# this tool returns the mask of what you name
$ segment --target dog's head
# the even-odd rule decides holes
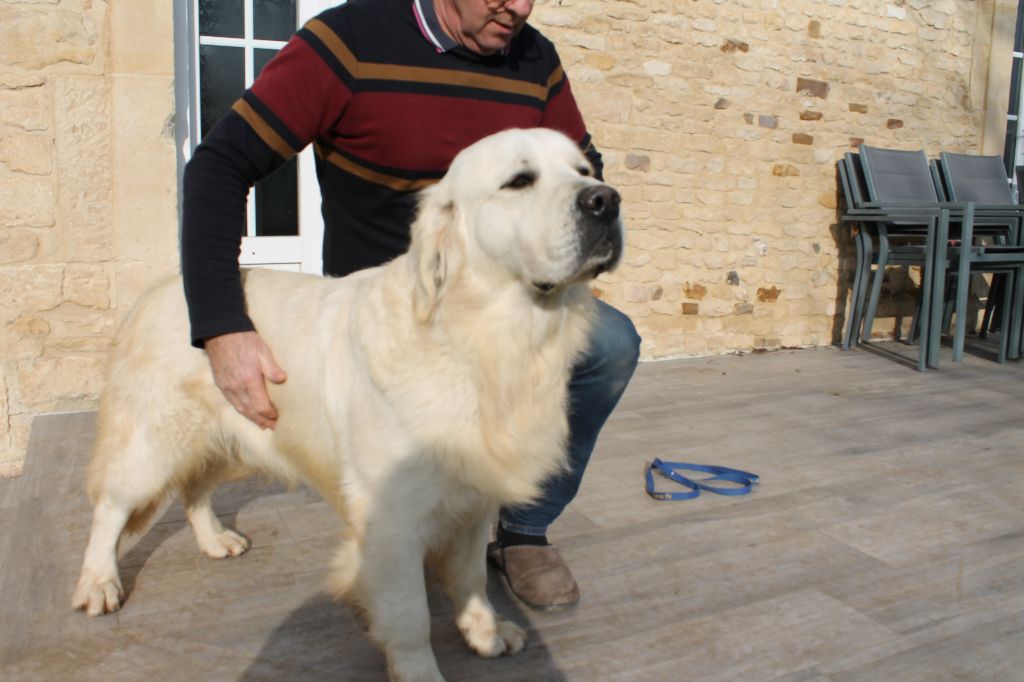
[[[609,186],[595,179],[589,161],[569,138],[551,129],[510,130],[484,138],[459,153],[442,181],[425,191],[420,201],[420,210],[412,231],[412,253],[418,267],[417,314],[427,318],[446,287],[464,270],[521,284],[537,296],[549,296],[571,284],[583,282],[617,265],[624,246],[619,194]]]

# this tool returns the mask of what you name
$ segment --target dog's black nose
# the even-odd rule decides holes
[[[621,199],[617,191],[606,185],[594,185],[583,190],[578,194],[577,203],[580,210],[586,215],[594,218],[608,220],[618,218]]]

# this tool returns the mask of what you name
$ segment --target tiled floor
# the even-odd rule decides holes
[[[498,609],[529,629],[528,650],[515,657],[483,661],[462,645],[445,599],[432,592],[434,645],[442,670],[450,680],[527,681],[916,682],[1024,680],[1024,366],[974,357],[921,375],[888,355],[913,356],[907,348],[891,344],[844,354],[832,348],[644,364],[602,436],[581,493],[551,534],[573,567],[584,595],[575,611],[538,615],[515,603],[495,575],[490,588]],[[93,432],[94,414],[40,417],[36,422],[24,476],[0,484],[0,678],[7,680],[323,680],[384,681],[384,664],[351,611],[327,598],[322,581],[338,527],[329,509],[311,493],[257,480],[226,486],[214,497],[220,517],[252,538],[254,548],[241,558],[216,561],[200,555],[175,503],[145,536],[124,544],[120,565],[129,597],[122,612],[95,619],[70,611],[69,601],[91,520],[82,485]],[[643,493],[643,463],[654,456],[730,465],[758,472],[763,482],[751,496],[729,498],[709,494],[684,502],[654,502]]]

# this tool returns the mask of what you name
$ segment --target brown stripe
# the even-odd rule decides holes
[[[547,83],[547,90],[549,91],[558,83],[562,80],[564,76],[564,72],[562,66],[558,65],[554,72],[550,76]]]
[[[364,180],[377,184],[386,186],[394,190],[406,192],[417,191],[436,183],[438,179],[424,179],[410,180],[377,172],[360,165],[337,153],[326,149],[318,145],[316,150],[319,155],[343,170]]]
[[[529,96],[542,101],[548,96],[546,87],[506,78],[451,70],[420,67],[409,67],[379,64],[360,64],[360,77],[367,79],[463,86],[498,92]]]
[[[353,78],[358,78],[359,62],[339,37],[328,26],[318,19],[313,19],[306,23],[305,28],[317,36],[342,64]]]
[[[244,99],[238,99],[231,108],[238,113],[267,145],[285,159],[291,158],[296,152]]]

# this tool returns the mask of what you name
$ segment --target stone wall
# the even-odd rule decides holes
[[[551,0],[537,7],[534,23],[556,41],[594,136],[607,161],[606,177],[622,190],[630,228],[625,266],[599,283],[600,294],[629,313],[642,330],[646,358],[834,343],[842,323],[852,254],[847,234],[837,227],[835,160],[862,141],[878,146],[978,152],[986,80],[988,51],[974,48],[989,41],[992,3],[948,0],[793,0],[646,0],[642,2]]]
[[[176,268],[175,171],[173,139],[164,132],[173,110],[172,81],[173,48],[170,3],[158,0],[107,3],[102,0],[0,0],[0,476],[19,472],[33,417],[40,413],[94,409],[109,345],[125,307],[155,278]]]
[[[830,344],[842,323],[851,257],[849,239],[837,225],[834,160],[861,140],[880,146],[971,151],[981,149],[994,7],[1016,8],[1009,0],[637,0],[538,0],[533,22],[556,42],[597,145],[605,154],[607,178],[622,190],[629,227],[627,256],[621,270],[596,282],[595,292],[632,315],[643,335],[645,358]],[[94,408],[112,335],[126,309],[152,281],[177,268],[176,177],[174,144],[172,3],[167,0],[0,0],[0,474],[19,471],[34,414]],[[906,279],[893,282],[895,311],[907,307]]]

